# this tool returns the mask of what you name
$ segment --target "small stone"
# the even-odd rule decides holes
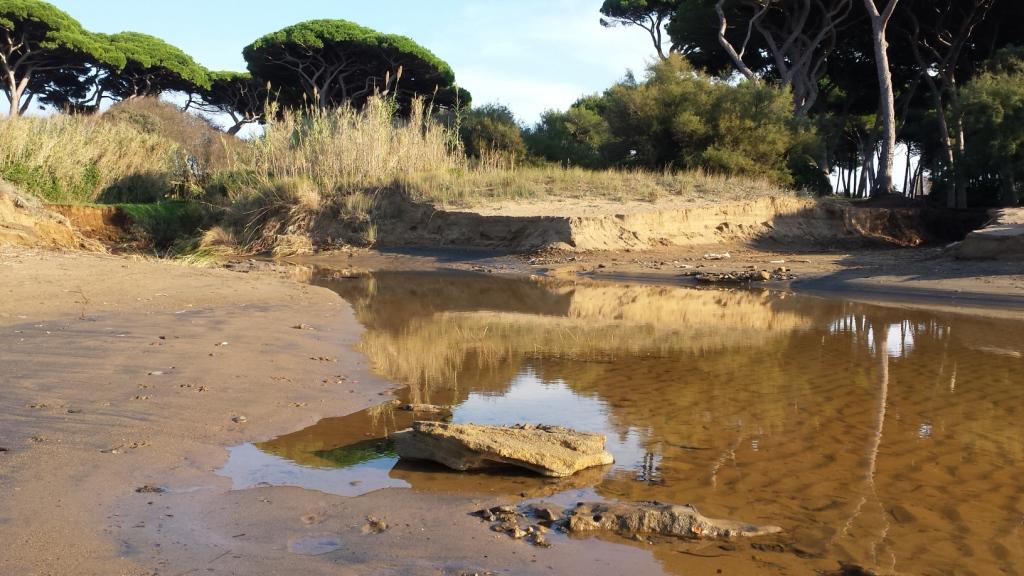
[[[553,506],[546,505],[544,506],[533,506],[531,509],[533,515],[538,519],[543,521],[552,522],[556,521],[561,515],[561,511]]]
[[[706,260],[719,260],[730,259],[731,255],[727,252],[723,253],[710,253],[704,254],[703,259]]]
[[[363,533],[368,534],[368,533],[379,534],[389,529],[389,525],[387,524],[386,520],[372,516],[367,516],[367,523],[363,528]]]
[[[876,572],[851,563],[847,563],[840,561],[840,568],[836,576],[876,576]]]
[[[410,403],[405,404],[400,404],[399,409],[403,411],[423,413],[441,413],[450,412],[449,408],[442,406],[428,404]]]
[[[488,521],[492,521],[493,522],[496,518],[494,514],[488,509],[481,509],[471,513],[472,516],[476,516]]]
[[[231,418],[232,421],[236,423],[243,423],[247,422],[247,417],[243,415],[236,415]]]
[[[146,485],[136,488],[135,491],[137,493],[163,493],[167,492],[167,489],[163,487],[146,484]]]
[[[547,541],[546,537],[542,534],[538,532],[533,534],[532,539],[532,543],[536,546],[543,548],[547,548],[551,547],[551,543]]]
[[[781,543],[772,543],[756,542],[751,544],[752,548],[763,552],[767,552],[784,553],[786,550],[786,546]]]
[[[898,523],[905,524],[916,521],[916,517],[912,512],[902,505],[894,505],[889,511],[892,516]]]

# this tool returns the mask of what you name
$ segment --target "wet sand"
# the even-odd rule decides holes
[[[377,403],[392,384],[374,375],[353,347],[362,332],[347,304],[331,291],[268,274],[246,274],[111,256],[1,249],[0,260],[0,364],[2,371],[0,426],[0,575],[296,574],[455,574],[505,570],[521,573],[620,573],[630,567],[636,573],[662,573],[659,563],[642,550],[622,544],[600,547],[589,541],[568,542],[555,554],[546,554],[494,534],[469,515],[464,498],[453,495],[416,496],[407,490],[385,490],[354,499],[281,486],[232,492],[230,479],[214,474],[228,460],[227,446],[269,439],[313,424],[324,417],[347,414]],[[386,518],[392,528],[380,535],[363,533],[369,515]],[[167,492],[136,492],[147,485]]]
[[[660,574],[686,568],[689,573],[802,574],[837,566],[784,554],[755,552],[725,557],[709,547],[693,554],[654,552],[621,540],[563,540],[550,550],[536,549],[494,534],[467,513],[477,507],[515,501],[518,495],[497,494],[472,502],[452,493],[385,489],[353,499],[283,486],[232,491],[230,480],[215,473],[228,459],[227,447],[271,438],[379,403],[393,383],[373,374],[367,360],[353,349],[363,334],[350,306],[329,290],[297,282],[274,272],[243,274],[119,257],[0,249],[0,449],[0,543],[0,574],[455,574],[491,571],[505,573]],[[674,260],[694,266],[708,264],[692,249],[688,252],[578,256],[552,255],[545,261],[483,255],[460,258],[360,253],[333,257],[337,269],[453,267],[511,273],[536,271],[565,276],[634,277],[684,282]],[[919,279],[950,297],[964,293],[1014,297],[1024,292],[1020,274],[1000,267],[995,276],[973,280],[984,268],[974,267],[957,278]],[[842,257],[733,252],[732,266],[783,258],[804,279],[842,272]],[[917,258],[908,253],[900,258],[879,257],[877,273],[906,275]],[[381,534],[366,533],[367,516],[384,517],[392,528]],[[166,493],[135,492],[146,485],[166,489]]]
[[[959,260],[950,256],[943,247],[896,248],[859,248],[807,251],[798,251],[772,244],[754,246],[740,243],[725,243],[707,246],[669,247],[643,251],[551,252],[533,255],[513,256],[479,250],[356,250],[295,259],[296,263],[352,271],[391,269],[420,270],[447,268],[495,273],[540,275],[563,279],[588,279],[692,286],[697,284],[694,275],[703,272],[741,272],[753,269],[772,271],[784,266],[793,279],[754,284],[760,287],[904,306],[965,312],[997,317],[1024,317],[1024,262],[1017,260]],[[728,259],[710,260],[705,255],[729,253]]]

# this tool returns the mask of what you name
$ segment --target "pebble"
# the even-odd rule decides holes
[[[147,484],[142,486],[135,489],[135,493],[163,493],[167,492],[167,488]]]
[[[389,529],[389,526],[386,520],[372,516],[367,516],[367,523],[363,529],[364,533],[368,533],[379,534]]]
[[[247,422],[247,417],[243,415],[236,415],[231,418],[232,421],[236,423],[243,423]]]

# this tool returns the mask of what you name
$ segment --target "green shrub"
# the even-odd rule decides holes
[[[521,160],[527,155],[521,128],[508,108],[498,104],[487,104],[464,113],[460,120],[459,133],[465,152],[469,157],[479,159],[503,159],[514,165],[517,160]]]
[[[1018,204],[1024,192],[1024,54],[1014,49],[1001,52],[995,57],[988,70],[975,78],[961,90],[961,104],[964,114],[965,151],[959,167],[960,177],[966,185],[972,204],[1013,206]]]
[[[526,132],[526,140],[529,151],[536,156],[566,166],[578,166],[588,168],[605,168],[611,165],[609,158],[612,136],[607,120],[602,116],[603,100],[601,96],[589,96],[579,100],[565,112],[550,110],[545,112],[536,126]]]

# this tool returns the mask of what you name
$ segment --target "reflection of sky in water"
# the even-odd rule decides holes
[[[300,465],[290,460],[264,452],[251,443],[230,448],[228,462],[218,473],[233,479],[233,489],[255,488],[264,485],[300,487],[343,496],[356,496],[387,487],[409,487],[408,483],[400,479],[390,478],[389,473],[398,458],[385,456],[343,468],[315,468]]]

